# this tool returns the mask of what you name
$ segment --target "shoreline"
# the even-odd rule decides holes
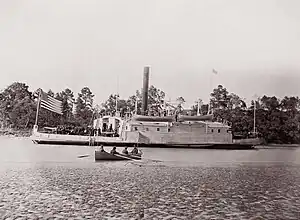
[[[23,130],[7,129],[1,129],[0,132],[0,136],[18,137],[30,137],[32,133],[32,130],[30,129]]]

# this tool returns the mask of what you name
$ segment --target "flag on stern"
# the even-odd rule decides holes
[[[215,74],[219,73],[214,69],[212,69],[212,72]]]
[[[62,109],[62,102],[50,96],[46,93],[41,90],[43,89],[40,89],[40,103],[41,107],[48,110],[56,113],[61,115],[63,114]]]

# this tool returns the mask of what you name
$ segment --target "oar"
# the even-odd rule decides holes
[[[114,155],[128,160],[132,160],[132,158],[124,156],[119,153],[120,154],[116,154]]]
[[[141,149],[138,150],[142,153],[140,154],[143,155],[143,153]]]
[[[79,155],[78,158],[90,157],[89,156],[91,155]]]
[[[137,159],[135,157],[140,157],[136,155],[130,155],[130,154],[127,156],[123,154],[121,154],[121,156],[131,159],[131,160],[137,160],[137,161],[140,160],[141,158]],[[120,154],[119,154],[120,155]]]
[[[164,162],[161,160],[148,159],[149,161],[156,162]]]

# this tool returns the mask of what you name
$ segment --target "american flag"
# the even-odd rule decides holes
[[[41,107],[48,110],[56,113],[61,115],[63,114],[62,109],[62,102],[50,96],[46,93],[41,90],[40,91],[40,101]]]

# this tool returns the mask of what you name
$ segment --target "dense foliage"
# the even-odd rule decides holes
[[[232,126],[233,134],[240,134],[244,137],[248,136],[250,132],[254,132],[254,111],[256,114],[255,118],[256,123],[256,127],[255,131],[268,142],[277,143],[300,143],[300,101],[298,97],[285,97],[281,100],[274,96],[272,97],[264,96],[252,102],[250,106],[247,108],[246,103],[239,97],[236,94],[230,93],[223,86],[219,85],[211,94],[211,104],[213,107],[214,118],[219,121],[228,121]]]
[[[179,113],[196,115],[199,107],[199,113],[204,114],[213,113],[215,121],[221,121],[230,124],[234,135],[238,135],[246,137],[254,131],[254,111],[256,114],[256,130],[267,142],[280,143],[300,143],[300,101],[298,97],[284,97],[281,101],[276,97],[264,96],[255,100],[247,107],[243,99],[234,93],[230,93],[221,85],[220,85],[212,91],[209,105],[204,103],[199,98],[192,107],[190,111],[185,111],[184,107],[185,99],[181,96],[176,99],[176,104],[169,104],[165,99],[165,93],[161,90],[153,86],[149,87],[149,114],[156,115],[160,115],[162,111],[166,106],[170,106]],[[141,91],[137,90],[135,94],[126,99],[120,99],[119,95],[111,94],[105,102],[100,106],[93,103],[94,95],[88,87],[84,87],[75,99],[74,93],[68,88],[60,92],[56,93],[50,90],[46,93],[62,102],[63,114],[62,116],[44,109],[40,110],[38,119],[39,127],[56,127],[60,125],[78,127],[87,127],[92,125],[93,118],[109,114],[114,115],[117,109],[119,113],[123,116],[127,113],[132,114],[136,112],[140,115],[141,103]],[[0,92],[0,127],[8,127],[16,129],[29,129],[34,126],[37,106],[37,93],[29,91],[27,84],[15,82]]]

